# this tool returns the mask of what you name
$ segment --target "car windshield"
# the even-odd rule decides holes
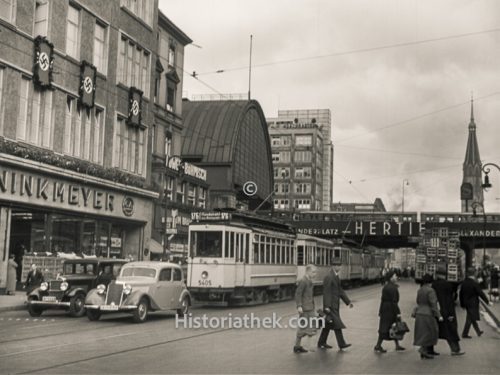
[[[75,274],[82,275],[86,274],[91,275],[95,275],[95,264],[89,263],[68,263],[64,265],[64,274],[66,275]]]
[[[191,231],[190,235],[191,255],[193,257],[222,257],[222,231]]]
[[[140,267],[128,267],[123,269],[122,268],[122,272],[121,276],[124,277],[140,277],[155,278],[156,274],[156,270],[154,268]]]

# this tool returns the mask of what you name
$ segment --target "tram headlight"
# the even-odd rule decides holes
[[[201,278],[203,279],[207,279],[208,277],[208,273],[207,271],[203,271],[201,274]]]
[[[48,288],[48,283],[46,282],[42,282],[40,286],[40,290],[42,291],[46,291]]]
[[[130,285],[126,284],[125,284],[123,289],[123,293],[126,295],[129,295],[131,293],[132,289],[132,287]]]
[[[69,285],[68,283],[64,281],[64,282],[61,283],[60,288],[61,291],[66,291],[68,289]]]
[[[97,293],[102,295],[102,293],[103,295],[106,289],[106,286],[103,284],[99,284],[97,287]]]

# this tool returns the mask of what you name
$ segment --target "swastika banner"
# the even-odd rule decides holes
[[[49,88],[52,82],[53,64],[54,60],[53,55],[53,44],[48,41],[45,37],[39,36],[35,40],[35,47],[33,73],[33,77],[34,83],[41,89]]]
[[[140,126],[141,122],[142,106],[142,98],[143,92],[135,87],[131,87],[129,93],[129,104],[128,123],[133,125]]]
[[[94,105],[96,85],[96,67],[89,63],[84,60],[81,65],[80,86],[79,91],[81,104],[91,109]]]

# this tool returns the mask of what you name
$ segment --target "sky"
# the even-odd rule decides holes
[[[371,202],[380,197],[388,210],[401,211],[404,180],[404,211],[460,211],[460,189],[470,115],[470,97],[474,95],[474,114],[482,163],[500,163],[500,1],[494,0],[159,0],[161,10],[194,41],[185,50],[183,95],[247,93],[250,35],[253,35],[251,95],[261,105],[267,117],[276,117],[279,109],[330,109],[332,114],[332,139],[334,147],[334,202]],[[500,171],[492,170],[490,180],[494,187],[484,194],[486,212],[500,212]],[[197,71],[197,80],[189,75]]]

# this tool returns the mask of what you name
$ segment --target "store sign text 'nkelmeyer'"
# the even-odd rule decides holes
[[[115,198],[114,194],[100,190],[75,184],[58,181],[42,177],[37,177],[27,174],[4,170],[0,170],[0,197],[7,195],[34,198],[38,200],[51,201],[55,203],[64,204],[75,206],[91,207],[98,210],[113,211]]]

